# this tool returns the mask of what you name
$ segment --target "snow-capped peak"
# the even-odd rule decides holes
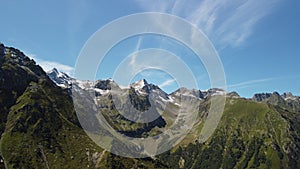
[[[300,100],[300,98],[296,96],[295,97],[292,93],[288,92],[285,92],[287,93],[283,93],[281,96],[285,99],[283,100],[291,100],[295,101]]]
[[[47,72],[48,77],[55,83],[59,86],[62,87],[67,88],[71,83],[72,78],[70,77],[66,74],[62,72],[60,72],[55,68],[53,68],[53,69]]]
[[[174,92],[170,94],[176,96],[178,97],[179,96],[193,97],[201,99],[203,98],[203,95],[201,91],[199,90],[191,89],[191,90],[184,87],[182,87],[180,88]]]
[[[148,85],[148,83],[145,79],[141,79],[143,80],[140,80],[131,84],[130,87],[131,87],[138,90],[143,88],[144,86]]]
[[[53,69],[47,72],[47,74],[51,76],[51,75],[54,76],[61,78],[70,78],[67,74],[59,71],[55,68],[53,68]]]
[[[149,83],[144,79],[143,79],[141,80],[140,80],[136,82],[131,84],[129,87],[135,89],[135,91],[136,91],[140,94],[149,94],[155,92],[161,92],[166,93],[163,91],[156,85]]]

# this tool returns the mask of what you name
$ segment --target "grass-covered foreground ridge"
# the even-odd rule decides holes
[[[185,143],[173,150],[160,156],[161,161],[175,168],[299,168],[300,164],[299,157],[300,153],[299,148],[299,124],[300,122],[298,113],[290,112],[280,107],[264,103],[258,103],[244,99],[239,98],[237,99],[227,99],[225,111],[216,131],[209,141],[201,144],[197,142],[196,136],[194,140],[190,137],[190,141],[193,140],[189,144]]]

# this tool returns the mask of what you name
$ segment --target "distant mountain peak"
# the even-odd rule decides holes
[[[115,85],[117,84],[113,81],[114,80],[110,78],[106,80],[97,80],[95,83],[94,87],[98,89],[105,90],[111,90],[112,88],[113,83]]]
[[[130,87],[137,89],[141,89],[145,86],[149,84],[148,83],[145,79],[141,79],[141,80],[135,82],[131,84],[130,83]]]
[[[258,94],[254,94],[254,97],[253,95],[252,100],[259,102],[265,101],[266,99],[270,98],[272,94],[270,93],[256,93]]]
[[[281,95],[285,100],[289,100],[300,101],[300,97],[296,96],[295,96],[290,92],[286,92]]]
[[[200,90],[192,89],[191,90],[186,88],[187,87],[180,87],[179,89],[172,93],[171,94],[171,95],[179,97],[178,96],[194,97],[197,98],[202,99],[204,98],[203,94]]]
[[[72,78],[65,73],[63,72],[58,71],[56,68],[53,68],[53,69],[47,72],[48,77],[55,83],[59,86],[64,88],[68,88],[68,86],[70,86]]]
[[[277,98],[281,99],[283,98],[278,92],[274,91],[273,93],[260,93],[254,94],[254,97],[253,95],[252,100],[259,102],[262,102],[270,100],[272,98]]]
[[[59,71],[55,68],[53,68],[53,69],[47,72],[47,74],[52,74],[57,76],[58,77],[70,78],[70,76],[63,72]]]
[[[234,91],[227,94],[227,96],[231,98],[240,98],[240,95],[236,92]]]

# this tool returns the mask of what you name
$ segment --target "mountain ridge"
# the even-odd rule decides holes
[[[1,132],[0,151],[1,157],[0,168],[147,168],[278,168],[300,168],[300,122],[298,96],[294,96],[290,93],[285,93],[281,95],[277,93],[258,95],[253,99],[240,98],[236,92],[226,93],[226,103],[223,115],[217,129],[209,139],[203,143],[198,141],[199,135],[209,113],[211,99],[221,96],[225,92],[218,89],[211,89],[199,92],[182,88],[181,92],[168,94],[168,99],[164,98],[157,88],[145,89],[142,94],[133,88],[119,89],[117,84],[110,79],[106,80],[90,81],[77,81],[70,77],[64,76],[73,83],[59,83],[68,85],[60,87],[49,78],[42,68],[18,50],[0,45],[0,120]],[[180,98],[188,100],[198,98],[199,108],[196,113],[196,123],[181,142],[170,150],[154,157],[134,159],[114,155],[96,145],[86,134],[78,121],[71,94],[71,87],[88,94],[92,93],[96,98],[99,110],[109,121],[109,123],[115,130],[127,135],[141,138],[156,135],[164,131],[177,117]],[[109,92],[112,88],[116,88],[120,92],[128,92],[130,97],[121,101],[121,107],[125,102],[133,104],[137,110],[150,110],[149,103],[155,104],[157,108],[153,113],[159,113],[158,120],[153,122],[141,123],[130,121],[118,112]],[[92,124],[97,126],[97,119],[87,119]],[[163,114],[159,112],[165,105],[166,110]],[[55,76],[64,77],[57,72]],[[121,150],[127,147],[117,147]],[[120,108],[131,109],[124,106]]]
[[[294,95],[290,92],[285,92],[280,95],[279,93],[275,91],[272,93],[264,92],[266,93],[257,93],[253,94],[253,96],[249,98],[245,97],[241,97],[237,92],[233,91],[232,92],[224,91],[223,89],[213,88],[206,90],[192,89],[188,89],[184,87],[182,87],[174,91],[167,95],[177,94],[175,93],[181,91],[186,92],[190,92],[190,95],[198,95],[195,97],[204,98],[213,95],[225,95],[228,97],[239,97],[259,102],[263,102],[267,100],[272,96],[277,95],[281,97],[285,100],[288,100],[299,101],[300,104],[300,96],[296,96]],[[59,86],[67,88],[67,85],[61,85],[61,83],[70,85],[75,79],[68,76],[66,73],[62,72],[56,73],[56,76],[52,75],[54,71],[55,72],[58,72],[56,68],[53,68],[51,71],[47,72],[48,75],[54,83],[55,83]],[[140,91],[142,94],[141,90],[142,90],[144,86],[146,90],[150,90],[152,88],[160,88],[157,85],[150,83],[145,79],[141,79],[128,85],[127,87],[123,86],[119,88],[127,88],[133,87],[136,91]],[[114,82],[116,84],[111,78],[107,79],[96,80],[95,83],[98,81]],[[107,90],[107,89],[102,89],[105,85],[101,87],[95,87],[103,90]],[[63,76],[64,77],[59,77],[59,76]],[[111,88],[108,89],[109,90],[111,90]]]

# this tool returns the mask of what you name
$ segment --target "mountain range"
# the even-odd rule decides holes
[[[204,91],[193,89],[181,88],[169,94],[165,92],[156,85],[149,83],[144,79],[133,83],[126,87],[121,87],[112,79],[92,81],[77,80],[64,73],[54,69],[46,73],[43,69],[17,49],[0,44],[0,130],[1,134],[0,149],[0,168],[173,168],[300,168],[300,98],[290,93],[262,93],[256,94],[251,98],[242,98],[235,92],[229,92],[215,88]],[[97,113],[102,114],[111,126],[118,132],[130,137],[144,138],[162,133],[171,126],[178,117],[179,109],[195,115],[195,123],[182,141],[171,149],[159,155],[142,158],[128,158],[116,155],[98,146],[87,134],[83,129],[82,122],[78,119],[84,119],[92,127],[98,127]],[[211,100],[222,96],[227,98],[222,118],[212,136],[204,142],[199,141],[199,135],[208,116]],[[76,92],[88,95],[92,93],[95,99],[88,99],[87,102],[93,102],[98,106],[94,118],[87,118],[86,114],[78,112],[82,109],[86,111],[93,111],[88,107],[74,107],[74,100],[73,96]],[[200,107],[195,112],[183,103],[197,102]],[[119,110],[125,110],[131,114],[121,114]],[[136,115],[135,110],[142,112]],[[147,153],[142,151],[138,153]],[[143,119],[147,121],[139,121]]]

